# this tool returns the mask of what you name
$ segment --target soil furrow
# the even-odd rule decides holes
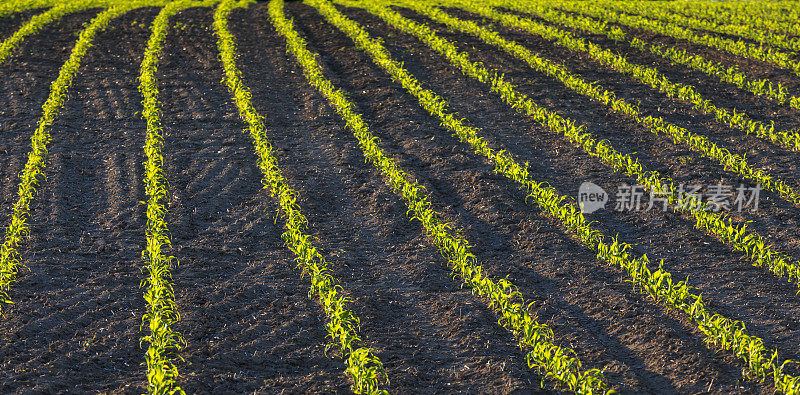
[[[36,34],[27,37],[8,59],[0,66],[0,72],[3,76],[0,80],[0,137],[0,215],[5,222],[11,215],[11,206],[15,200],[19,181],[18,175],[24,166],[31,147],[30,139],[41,115],[41,109],[48,96],[51,82],[58,76],[59,68],[67,59],[84,24],[97,14],[97,10],[89,10],[82,12],[68,15],[58,22],[46,27]]]
[[[43,182],[32,208],[31,236],[20,253],[30,271],[24,271],[10,293],[14,303],[0,322],[5,346],[2,350],[3,376],[0,386],[3,392],[113,392],[140,391],[144,379],[140,363],[143,358],[138,342],[142,300],[139,287],[141,251],[143,247],[143,211],[138,202],[143,199],[140,168],[132,169],[116,158],[130,158],[137,163],[143,162],[141,148],[145,124],[138,115],[140,98],[137,89],[138,65],[141,61],[149,25],[158,10],[149,8],[132,11],[113,21],[107,29],[99,34],[71,88],[70,97],[53,126],[49,165],[45,170],[48,179]],[[34,43],[51,36],[57,49],[61,42],[54,30],[41,38],[31,37]],[[67,17],[71,22],[59,34],[71,36],[78,19]],[[36,76],[50,68],[46,62],[33,58],[30,63],[41,64]],[[43,56],[61,53],[57,50]]]
[[[171,195],[168,224],[173,236],[173,253],[181,262],[173,271],[176,301],[183,320],[174,328],[185,337],[188,346],[179,352],[186,362],[178,364],[182,386],[188,393],[246,393],[291,390],[302,382],[304,391],[319,392],[345,391],[348,387],[342,361],[325,357],[326,332],[320,307],[308,297],[309,283],[295,267],[292,254],[285,246],[280,236],[283,231],[280,220],[275,218],[277,206],[267,191],[261,188],[261,179],[252,145],[226,87],[220,83],[223,74],[212,27],[213,10],[193,8],[183,11],[170,20],[172,26],[165,43],[158,73],[163,114],[165,171]]]

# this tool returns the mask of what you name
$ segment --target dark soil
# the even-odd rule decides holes
[[[120,17],[98,36],[73,83],[70,96],[53,127],[46,181],[42,183],[32,207],[31,236],[21,251],[26,267],[12,293],[14,302],[0,322],[3,341],[1,391],[5,393],[24,392],[52,393],[67,392],[143,391],[140,363],[144,355],[138,344],[143,301],[139,286],[144,219],[142,176],[144,121],[135,114],[141,110],[137,77],[149,26],[157,9],[140,9]],[[16,174],[24,163],[30,136],[37,121],[51,81],[55,79],[81,27],[94,13],[88,12],[66,18],[60,25],[33,36],[4,67],[4,83],[9,85],[2,100],[8,102],[9,128],[4,130],[3,144],[9,144],[11,166],[3,168],[4,217],[15,197]]]
[[[181,386],[189,393],[264,393],[349,392],[344,363],[334,350],[326,352],[326,320],[282,239],[282,223],[276,202],[262,185],[252,144],[222,78],[210,9],[188,9],[173,17],[158,71],[165,135],[164,156],[170,194],[169,221],[174,255],[181,263],[171,272],[182,321],[175,327],[187,339],[178,364]],[[3,344],[0,389],[3,393],[104,392],[141,393],[145,385],[141,334],[144,228],[143,144],[146,136],[136,78],[154,9],[141,9],[121,17],[96,38],[54,127],[47,172],[32,209],[31,236],[21,253],[27,267],[11,290],[12,305],[0,322]],[[558,388],[526,365],[524,353],[484,300],[460,286],[418,222],[409,221],[405,205],[363,155],[356,141],[330,106],[307,82],[270,22],[263,3],[231,14],[242,72],[289,184],[298,191],[309,229],[361,321],[360,335],[387,367],[391,393],[552,392]],[[347,93],[391,157],[429,191],[434,208],[468,240],[487,275],[516,284],[540,320],[554,329],[554,343],[574,349],[586,368],[604,369],[608,381],[622,393],[772,393],[772,384],[743,380],[739,359],[703,344],[702,335],[685,317],[632,290],[623,273],[602,263],[554,220],[526,201],[524,193],[443,128],[346,37],[309,6],[291,1],[286,10],[335,85]],[[800,359],[800,306],[794,286],[749,263],[729,247],[694,229],[690,219],[668,212],[616,212],[608,208],[590,215],[600,230],[632,244],[681,279],[688,277],[713,310],[745,322],[750,331],[781,352],[781,358]],[[531,176],[572,197],[582,182],[591,181],[614,193],[620,184],[633,182],[511,109],[483,85],[469,79],[420,42],[358,9],[340,8],[368,28],[427,87],[444,96],[459,115],[482,132],[488,142],[530,163]],[[623,152],[636,154],[646,167],[689,184],[749,184],[709,161],[568,90],[560,82],[473,38],[454,33],[406,9],[403,15],[428,23],[479,61],[501,71],[535,102],[573,119]],[[8,218],[40,108],[81,27],[96,10],[67,17],[29,38],[0,69],[0,143],[3,216]],[[639,104],[641,108],[748,155],[748,159],[800,188],[799,156],[723,126],[686,105],[542,39],[494,25],[504,35]],[[800,126],[800,115],[600,38],[586,36],[641,63],[652,64],[675,80],[699,85],[708,98],[790,128]],[[759,212],[738,214],[737,220],[748,220],[779,249],[798,259],[799,209],[771,193],[763,193]],[[0,37],[7,37],[33,13],[0,19]],[[458,16],[484,21],[460,10]]]

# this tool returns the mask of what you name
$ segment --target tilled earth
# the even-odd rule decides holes
[[[325,318],[280,236],[283,230],[276,203],[262,184],[252,145],[222,79],[210,9],[186,9],[173,18],[158,71],[165,132],[165,169],[170,188],[169,221],[174,254],[181,262],[172,272],[181,321],[176,328],[187,340],[178,363],[183,388],[190,393],[348,392],[343,360],[326,348]],[[148,7],[125,14],[99,34],[71,88],[69,99],[53,127],[48,167],[32,209],[31,235],[21,251],[26,267],[10,294],[14,301],[0,321],[0,393],[108,392],[141,393],[145,388],[141,334],[144,227],[143,144],[146,136],[137,78],[150,25],[158,10]],[[310,231],[361,320],[360,334],[384,363],[391,381],[386,388],[395,393],[503,392],[552,392],[554,384],[526,366],[525,355],[483,300],[459,285],[419,223],[408,221],[405,205],[364,157],[356,141],[330,106],[309,84],[270,23],[264,3],[233,12],[230,23],[241,55],[237,60],[289,184],[299,192]],[[704,344],[701,333],[681,315],[633,290],[621,271],[601,263],[554,220],[526,202],[524,193],[444,129],[346,37],[309,6],[291,1],[286,10],[335,85],[347,92],[388,154],[430,192],[433,206],[473,244],[473,253],[489,275],[516,283],[540,321],[553,328],[555,343],[575,349],[585,367],[605,369],[607,380],[624,393],[772,393],[772,385],[743,379],[739,360]],[[633,244],[680,279],[688,277],[712,309],[743,323],[785,359],[800,359],[800,301],[792,284],[752,265],[731,248],[695,230],[690,219],[670,212],[601,210],[589,216],[601,231]],[[531,175],[571,197],[588,180],[610,191],[632,182],[507,106],[484,86],[468,78],[427,47],[362,10],[341,8],[348,16],[364,24],[427,87],[443,95],[468,123],[479,128],[487,141],[530,163]],[[404,9],[403,15],[432,25],[476,59],[501,71],[534,101],[575,120],[625,153],[635,152],[644,166],[688,184],[747,183],[718,165],[613,113],[496,49]],[[0,201],[6,222],[40,109],[82,26],[98,12],[94,10],[70,15],[29,38],[0,68]],[[637,104],[644,111],[708,136],[800,188],[799,155],[714,123],[712,118],[548,41],[495,25],[505,35]],[[708,98],[784,128],[800,126],[799,114],[597,36],[583,35],[640,63],[654,66],[674,80],[694,84]],[[735,217],[748,221],[778,249],[800,259],[800,210],[773,194],[762,192],[759,211]],[[796,95],[799,82],[779,70],[649,33],[630,30],[636,36],[697,51],[785,83]],[[8,36],[35,12],[0,18],[0,39]],[[477,16],[454,10],[454,14],[476,20]]]

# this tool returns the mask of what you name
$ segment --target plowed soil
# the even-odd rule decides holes
[[[158,71],[165,135],[165,170],[169,184],[169,225],[178,266],[171,272],[181,321],[175,328],[187,339],[178,364],[181,385],[188,393],[349,393],[344,361],[326,346],[325,318],[281,237],[283,230],[276,202],[262,186],[251,142],[222,78],[210,8],[185,9],[173,18]],[[137,78],[150,25],[158,10],[146,7],[120,17],[95,39],[53,129],[46,175],[33,204],[31,233],[21,252],[26,267],[10,294],[13,301],[0,322],[0,393],[143,393],[145,386],[141,334],[144,231],[143,149],[145,130]],[[365,159],[356,141],[326,100],[309,85],[270,22],[263,3],[232,12],[230,23],[240,55],[237,60],[289,184],[298,191],[310,231],[361,320],[360,334],[386,366],[391,393],[522,393],[558,391],[551,381],[529,369],[513,335],[497,324],[498,317],[483,300],[459,285],[418,222],[409,221],[404,203]],[[525,201],[525,194],[421,109],[416,100],[311,7],[291,1],[286,10],[335,85],[347,93],[391,157],[430,192],[433,206],[473,244],[473,253],[489,275],[516,283],[540,321],[553,328],[555,343],[574,349],[586,368],[604,369],[607,380],[623,393],[773,393],[772,384],[743,379],[741,361],[702,342],[702,333],[683,316],[634,291],[622,272],[601,262],[555,221]],[[750,263],[729,247],[694,229],[692,220],[674,213],[601,210],[589,216],[601,231],[627,241],[681,279],[688,277],[710,308],[742,322],[785,359],[800,359],[800,300],[793,285]],[[530,163],[532,177],[574,197],[581,182],[590,181],[614,193],[620,184],[633,182],[507,106],[486,87],[466,77],[423,44],[360,9],[339,8],[384,41],[394,58],[401,61],[425,86],[441,94],[467,123],[479,128],[487,141]],[[717,164],[650,132],[479,40],[453,32],[409,10],[401,13],[434,27],[477,60],[499,70],[534,101],[575,120],[625,153],[636,153],[644,166],[688,184],[749,184]],[[7,221],[42,105],[81,28],[98,10],[73,14],[29,37],[0,68],[0,199],[3,221]],[[800,155],[715,123],[712,118],[551,42],[495,25],[502,34],[637,103],[646,114],[654,114],[722,143],[796,187],[800,187]],[[639,63],[655,66],[674,80],[694,84],[708,98],[788,129],[800,126],[800,114],[602,38],[582,35]],[[773,193],[762,192],[759,212],[733,215],[738,220],[747,220],[778,249],[800,259],[800,210]],[[788,73],[736,58],[739,66],[798,88]],[[712,60],[729,61],[729,56],[643,32],[630,31],[640,37],[704,52]],[[9,36],[35,11],[0,18],[0,39]],[[453,10],[459,16],[480,21],[475,15]]]

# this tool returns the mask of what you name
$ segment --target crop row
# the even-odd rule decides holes
[[[693,29],[738,36],[792,51],[800,51],[800,39],[788,35],[755,29],[747,25],[735,24],[723,24],[689,17],[666,11],[657,4],[646,3],[638,3],[637,7],[633,7],[628,3],[624,4],[610,1],[599,3],[603,7],[618,11],[636,15]]]
[[[635,28],[654,32],[698,44],[704,45],[734,54],[762,61],[791,71],[800,76],[800,63],[793,59],[791,54],[771,48],[766,48],[740,40],[736,40],[703,33],[697,33],[689,29],[672,24],[618,12],[585,2],[574,2],[562,1],[555,4],[557,8],[572,12],[593,16],[602,20],[610,21]]]
[[[55,4],[53,0],[8,0],[0,4],[0,17],[4,17],[12,14],[31,9],[51,7]]]
[[[606,387],[601,372],[595,369],[585,370],[572,350],[560,347],[552,343],[552,330],[547,326],[538,322],[528,313],[526,304],[517,288],[506,279],[494,280],[484,274],[483,268],[478,265],[467,240],[454,234],[453,225],[443,221],[440,214],[431,209],[430,199],[424,187],[414,182],[408,181],[411,177],[380,149],[380,139],[373,135],[360,115],[354,109],[354,105],[324,75],[315,55],[307,49],[304,41],[283,14],[283,0],[272,0],[269,5],[269,11],[274,23],[286,39],[290,51],[296,58],[310,84],[326,97],[356,138],[365,156],[387,178],[388,184],[405,200],[410,218],[421,222],[433,243],[448,262],[455,275],[459,276],[476,294],[488,298],[490,307],[501,315],[499,323],[519,337],[520,347],[529,349],[526,358],[529,365],[538,369],[547,377],[552,377],[577,392],[588,393],[602,392]],[[345,22],[328,1],[311,1],[307,4],[317,7],[321,13],[337,24]],[[366,33],[362,32],[356,33],[363,37]]]
[[[311,243],[312,236],[306,233],[308,222],[298,206],[298,193],[289,186],[277,164],[273,149],[267,139],[262,117],[252,104],[250,90],[242,83],[241,74],[235,63],[236,53],[234,38],[228,29],[227,22],[231,10],[235,7],[245,6],[247,2],[237,3],[232,0],[225,0],[217,9],[214,16],[214,27],[218,37],[218,47],[225,74],[224,82],[231,92],[241,118],[246,124],[258,158],[258,166],[263,175],[262,183],[278,201],[285,223],[286,230],[282,236],[288,246],[294,253],[303,273],[309,276],[311,283],[309,297],[317,296],[329,320],[326,326],[330,338],[347,362],[347,372],[353,380],[353,391],[357,393],[383,393],[378,387],[388,379],[382,364],[372,349],[362,346],[362,341],[357,331],[359,319],[348,307],[349,299],[341,294],[343,290],[331,273],[322,255]],[[274,25],[283,31],[291,28],[288,22],[272,14]]]
[[[167,219],[168,211],[165,205],[169,195],[166,177],[163,169],[164,159],[162,152],[164,137],[158,96],[159,92],[156,74],[160,55],[169,27],[169,18],[184,9],[192,7],[210,7],[218,0],[177,0],[163,7],[152,23],[151,32],[140,69],[139,90],[143,98],[142,115],[147,123],[145,146],[144,181],[147,198],[146,207],[146,247],[142,255],[147,264],[148,277],[142,281],[147,309],[142,319],[142,329],[147,328],[147,334],[143,335],[141,342],[149,345],[144,357],[147,369],[148,392],[154,394],[185,393],[177,382],[178,370],[172,359],[185,342],[181,334],[172,328],[181,319],[174,298],[171,269],[178,265],[178,260],[173,256],[167,256],[163,251],[171,247]]]
[[[507,152],[493,150],[478,134],[476,129],[465,126],[456,114],[449,112],[447,102],[435,93],[426,89],[399,63],[392,60],[380,41],[369,37],[368,33],[354,22],[346,18],[325,0],[306,0],[307,3],[319,8],[324,17],[351,37],[359,48],[368,52],[376,63],[386,70],[394,80],[402,85],[419,100],[421,106],[437,118],[463,141],[471,145],[474,150],[494,163],[496,170],[512,180],[522,184],[529,197],[546,212],[560,220],[565,228],[572,232],[588,247],[597,252],[599,259],[621,267],[640,288],[655,299],[663,301],[668,308],[676,308],[687,313],[707,336],[707,341],[727,350],[731,350],[746,363],[750,373],[756,377],[773,376],[777,387],[782,391],[793,391],[800,388],[800,379],[783,373],[782,366],[777,365],[777,352],[767,350],[760,338],[747,334],[742,322],[730,320],[706,308],[700,295],[693,294],[692,289],[684,282],[673,283],[672,276],[659,265],[659,269],[653,272],[648,268],[649,261],[646,256],[634,257],[629,253],[630,245],[618,242],[614,237],[609,244],[603,235],[589,224],[574,203],[563,203],[568,198],[559,195],[554,189],[532,179],[526,166],[521,165]],[[405,18],[375,1],[339,1],[345,5],[365,8],[391,25],[428,43],[437,52],[459,59],[458,65],[463,66],[465,74],[471,75],[481,80],[491,79],[490,74],[478,64],[472,62],[451,43],[438,37],[427,27]],[[551,116],[549,126],[563,129],[565,134],[578,134],[582,131],[571,122]]]
[[[15,13],[37,9],[45,9],[67,5],[67,3],[74,3],[81,4],[87,8],[109,8],[120,5],[124,5],[131,1],[123,0],[70,0],[66,1],[62,0],[5,0],[0,5],[0,17],[5,17]],[[164,6],[173,0],[151,0],[148,2],[139,2],[139,7],[159,7]]]
[[[689,54],[686,50],[664,45],[655,44],[635,37],[631,37],[621,29],[606,22],[574,14],[569,14],[536,3],[512,3],[507,6],[521,11],[533,13],[538,17],[550,22],[595,34],[603,35],[613,40],[625,43],[635,49],[650,53],[668,60],[674,64],[684,66],[716,78],[722,82],[734,84],[739,88],[795,109],[800,110],[800,98],[789,93],[780,83],[771,81],[767,78],[760,78],[749,75],[734,66],[727,67],[717,62],[713,62],[698,54]],[[711,112],[719,120],[730,124],[729,117],[725,112]],[[694,97],[700,99],[700,95],[693,93],[694,88],[678,98],[689,101]],[[793,149],[800,149],[797,139],[780,142],[786,146]],[[700,105],[705,100],[701,99],[695,105],[699,110],[706,106]],[[744,122],[738,126],[747,129],[749,122]],[[774,137],[768,135],[767,138],[776,141]]]

